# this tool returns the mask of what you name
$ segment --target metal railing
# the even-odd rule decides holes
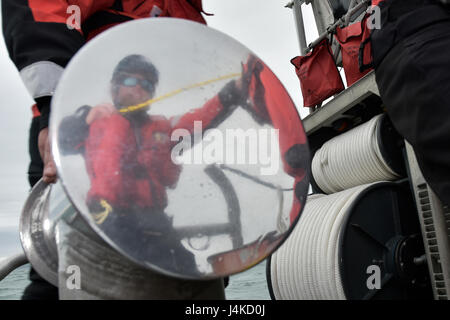
[[[370,6],[371,0],[363,0],[358,3],[357,0],[351,0],[348,12],[336,21],[325,27],[318,27],[318,33],[320,34],[318,38],[308,45],[306,39],[306,33],[303,16],[302,5],[311,3],[314,9],[315,4],[314,0],[294,0],[284,6],[293,9],[295,22],[296,22],[297,33],[300,46],[300,51],[303,56],[309,52],[324,39],[334,32],[338,26],[347,26],[351,22],[351,18],[358,12],[363,9],[366,9]],[[316,8],[315,13],[316,23],[318,23],[318,16],[322,13]],[[325,31],[321,30],[325,28]]]

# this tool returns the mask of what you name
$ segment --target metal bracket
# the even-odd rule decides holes
[[[413,148],[409,143],[405,142],[412,184],[422,230],[422,234],[430,275],[431,283],[433,288],[434,298],[437,300],[448,300],[450,296],[450,212],[449,207],[443,207],[440,201],[428,185],[425,180],[420,170]]]
[[[350,87],[345,90],[335,97],[325,105],[303,119],[303,123],[305,131],[308,135],[321,128],[321,127],[329,125],[336,120],[344,113],[371,95],[374,94],[379,96],[379,90],[375,80],[375,73],[372,71]]]

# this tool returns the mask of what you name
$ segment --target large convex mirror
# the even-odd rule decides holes
[[[281,83],[265,63],[240,43],[220,32],[200,24],[180,19],[158,18],[130,22],[111,29],[89,42],[71,61],[65,71],[52,101],[51,131],[54,156],[62,184],[70,200],[94,230],[106,241],[125,256],[142,265],[171,276],[198,279],[214,278],[242,271],[261,261],[277,248],[288,235],[303,208],[308,187],[309,153],[305,134],[295,106]]]

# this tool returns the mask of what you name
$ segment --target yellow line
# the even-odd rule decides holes
[[[120,113],[125,113],[135,111],[146,107],[151,104],[169,98],[187,90],[202,86],[219,81],[232,78],[238,77],[242,74],[238,73],[233,73],[213,79],[201,82],[185,87],[178,89],[168,93],[156,98],[150,99],[144,102],[139,104],[126,107],[119,110]]]

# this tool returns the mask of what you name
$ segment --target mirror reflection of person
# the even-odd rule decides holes
[[[84,106],[78,109],[75,114],[64,119],[59,127],[58,142],[63,153],[67,154],[80,153],[84,155],[87,170],[91,184],[87,197],[87,204],[94,219],[101,229],[110,236],[113,231],[115,237],[121,237],[121,242],[132,250],[149,250],[144,256],[158,255],[153,260],[180,269],[196,265],[193,255],[181,245],[180,241],[173,229],[171,219],[163,212],[167,206],[167,188],[175,188],[182,168],[171,160],[171,150],[179,141],[171,141],[171,133],[180,127],[193,133],[194,121],[202,121],[202,127],[207,129],[220,123],[241,103],[245,94],[241,91],[241,80],[234,80],[225,85],[217,95],[206,102],[204,106],[180,116],[168,119],[159,115],[149,115],[148,111],[152,106],[145,104],[154,97],[159,76],[158,69],[143,55],[129,55],[121,60],[115,69],[111,81],[112,103],[101,104],[94,107]],[[120,113],[125,107],[141,105],[138,110]],[[136,233],[137,225],[143,234]],[[158,246],[168,250],[158,250]]]
[[[268,125],[279,131],[279,147],[282,158],[283,168],[284,172],[294,178],[293,188],[294,194],[289,219],[291,225],[296,221],[299,216],[305,202],[307,193],[309,186],[309,178],[310,154],[306,136],[304,132],[300,118],[295,106],[292,100],[279,80],[268,67],[257,58],[250,56],[244,68],[242,81],[243,91],[247,92],[247,101],[242,105],[259,125]]]

